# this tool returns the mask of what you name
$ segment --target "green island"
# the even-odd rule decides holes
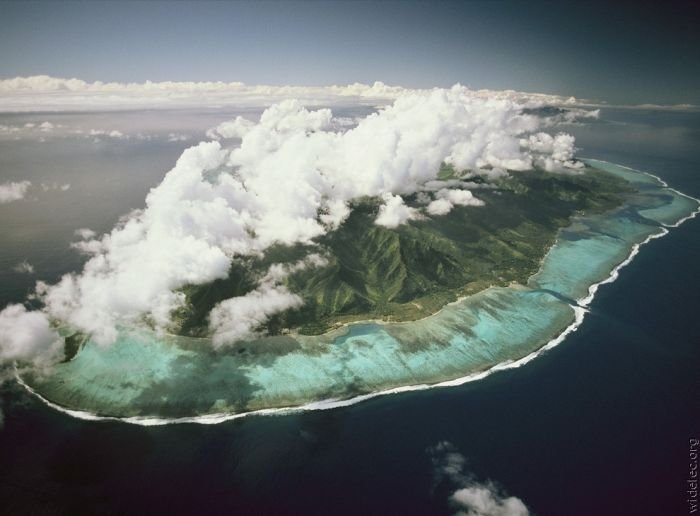
[[[96,344],[87,336],[64,329],[67,359],[47,372],[21,372],[20,381],[45,401],[80,418],[111,417],[138,424],[166,424],[174,421],[217,422],[248,414],[331,407],[351,403],[377,395],[463,383],[508,367],[516,367],[555,345],[579,325],[599,284],[615,280],[618,269],[628,263],[643,245],[698,213],[698,201],[670,188],[655,176],[603,161],[585,160],[586,167],[577,174],[558,174],[541,171],[511,172],[511,176],[470,186],[484,206],[455,207],[448,215],[421,218],[391,230],[374,224],[379,206],[378,199],[357,199],[344,225],[308,246],[272,248],[261,258],[234,259],[227,279],[184,289],[188,305],[176,315],[176,333],[163,335],[144,325],[120,329],[116,343],[107,347]],[[252,291],[273,264],[297,262],[311,252],[326,259],[316,267],[292,268],[280,279],[289,290],[302,298],[304,304],[276,315],[257,328],[258,334],[223,347],[213,346],[206,314],[220,301]],[[456,188],[454,171],[443,168],[438,179]],[[426,198],[418,194],[404,198],[410,207],[424,206]]]
[[[624,180],[591,167],[581,173],[551,173],[540,170],[512,173],[509,177],[486,183],[478,177],[476,193],[485,206],[455,206],[448,214],[414,221],[392,229],[373,224],[381,202],[376,198],[357,199],[352,203],[350,216],[338,229],[318,239],[315,246],[275,247],[267,251],[263,259],[235,258],[227,279],[186,288],[187,307],[177,314],[176,334],[204,338],[208,333],[208,316],[212,308],[223,300],[251,292],[271,264],[291,264],[311,253],[320,253],[328,262],[326,266],[308,268],[292,273],[285,280],[285,286],[304,300],[302,307],[275,315],[258,330],[275,336],[292,328],[303,335],[317,335],[351,322],[370,320],[392,322],[416,320],[433,314],[449,303],[492,286],[506,286],[512,283],[524,284],[538,269],[545,254],[554,243],[559,229],[569,224],[572,216],[583,213],[601,213],[621,205],[631,188]],[[437,177],[444,182],[460,178],[453,169],[444,164]],[[409,207],[421,208],[417,194],[404,198]]]

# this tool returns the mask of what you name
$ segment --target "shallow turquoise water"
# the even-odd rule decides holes
[[[613,268],[626,259],[634,246],[662,230],[661,224],[672,224],[697,210],[698,203],[667,188],[652,176],[608,163],[590,160],[589,164],[629,180],[639,191],[626,205],[610,213],[576,218],[560,235],[557,243],[544,258],[540,271],[524,286],[490,289],[450,305],[431,317],[409,323],[357,324],[318,337],[296,336],[271,337],[239,345],[225,351],[213,352],[207,340],[155,335],[147,332],[124,332],[116,344],[104,350],[89,342],[71,362],[59,365],[49,377],[28,379],[29,383],[47,399],[68,407],[106,415],[176,417],[217,413],[237,413],[266,408],[296,406],[319,400],[348,398],[402,386],[448,381],[485,370],[497,364],[523,357],[543,346],[575,321],[571,304],[587,295],[590,286],[607,278]]]

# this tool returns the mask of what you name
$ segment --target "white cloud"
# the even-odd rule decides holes
[[[505,495],[502,490],[492,482],[481,483],[474,480],[473,476],[465,472],[466,459],[450,442],[444,441],[429,449],[433,464],[436,484],[445,484],[454,489],[449,498],[448,502],[454,515],[459,516],[529,516],[530,512],[520,498]]]
[[[7,203],[14,201],[23,199],[31,185],[31,181],[26,181],[0,183],[0,204]]]
[[[47,133],[51,133],[56,130],[64,127],[62,124],[54,123],[47,121],[41,122],[28,122],[21,124],[8,125],[6,124],[0,124],[0,136],[10,136],[15,139],[30,138],[38,139],[40,141],[46,141],[45,137]]]
[[[455,205],[466,206],[483,206],[485,202],[473,196],[470,190],[442,188],[435,193],[436,199],[427,206],[426,211],[431,215],[437,216],[444,215],[450,212]],[[451,181],[449,182],[439,182],[442,183],[455,183]]]
[[[35,311],[29,312],[21,305],[13,304],[0,311],[0,366],[10,364],[15,361],[37,367],[49,366],[63,357],[63,341],[50,327],[48,318],[44,313]]]
[[[13,269],[16,272],[22,274],[33,274],[35,271],[34,267],[26,260],[16,265]]]
[[[446,199],[454,205],[469,206],[483,206],[484,202],[474,197],[471,191],[462,189],[442,189],[437,192],[436,197],[440,199]]]
[[[274,130],[281,133],[292,132],[296,132],[300,130],[309,131],[319,131],[329,127],[332,117],[332,113],[330,109],[322,109],[311,111],[307,110],[298,99],[289,99],[276,104],[274,104],[264,111],[260,119],[260,125],[264,125],[266,128]],[[240,136],[245,136],[246,132]]]
[[[237,116],[234,120],[226,121],[221,123],[215,127],[210,129],[206,133],[207,138],[218,139],[222,138],[226,139],[237,138],[241,138],[251,129],[256,125],[251,121],[240,116]]]
[[[329,109],[322,109],[315,111],[309,111],[305,109],[300,101],[295,99],[289,99],[272,106],[265,111],[261,117],[260,124],[281,132],[303,129],[309,131],[316,131],[328,128],[331,124],[332,114]],[[221,139],[242,138],[257,125],[253,122],[238,115],[233,121],[226,121],[207,131],[207,137],[214,139]]]
[[[449,200],[445,199],[437,199],[427,204],[426,211],[431,215],[437,216],[444,215],[450,212],[453,208],[453,204]]]
[[[353,117],[332,117],[331,123],[334,127],[340,129],[344,129],[354,127],[358,124],[361,119]]]
[[[375,224],[390,228],[395,228],[409,221],[421,218],[419,210],[406,206],[401,196],[388,193],[382,194],[383,203],[380,207],[378,215],[375,220]]]
[[[565,172],[563,171],[575,172],[583,168],[583,163],[574,161],[575,147],[575,139],[572,135],[564,133],[559,133],[553,137],[549,133],[540,132],[520,140],[521,147],[530,149],[538,153],[536,160],[537,164],[546,170],[552,172]]]
[[[302,305],[303,301],[300,297],[289,292],[285,286],[263,284],[256,289],[242,296],[236,297],[223,301],[213,308],[210,314],[210,328],[213,332],[213,345],[217,347],[234,342],[242,338],[251,336],[257,328],[267,320],[273,314]]]
[[[166,141],[171,142],[178,142],[190,139],[188,135],[174,132],[165,133],[151,132],[152,133],[138,131],[129,133],[116,129],[90,128],[91,129],[75,128],[63,132],[61,135],[65,137],[71,137],[89,139],[96,143],[100,143],[104,141],[117,141],[121,140],[128,141],[150,141],[157,138],[161,138]]]
[[[344,86],[287,86],[249,85],[239,82],[183,82],[107,83],[99,81],[90,83],[79,79],[68,79],[45,76],[33,76],[0,80],[0,103],[6,111],[34,111],[39,106],[45,110],[83,110],[122,109],[138,107],[173,107],[249,105],[267,104],[289,98],[298,98],[303,102],[319,104],[347,103],[349,101],[384,103],[389,102],[401,96],[430,91],[409,89],[398,86],[390,86],[378,81],[371,85],[356,83]],[[515,102],[532,107],[547,105],[560,105],[569,106],[577,103],[577,99],[536,93],[526,93],[509,90],[504,91],[476,90],[471,93],[475,98]]]
[[[83,240],[88,240],[94,238],[97,234],[94,230],[87,228],[80,228],[75,230],[74,234]]]
[[[292,265],[275,264],[271,266],[256,289],[244,295],[222,301],[213,308],[210,314],[210,329],[213,334],[213,343],[216,348],[232,343],[240,339],[254,336],[256,329],[276,313],[301,306],[304,302],[300,297],[292,293],[280,283],[290,274],[309,267],[316,267],[325,265],[328,261],[317,254],[312,254]]]
[[[490,180],[494,180],[505,177],[509,175],[506,169],[498,167],[493,167],[489,169],[483,169],[478,171],[478,175]]]
[[[441,163],[449,162],[458,170],[468,169],[479,173],[500,167],[523,171],[544,160],[573,164],[573,140],[558,134],[551,142],[542,136],[530,139],[543,122],[538,117],[522,114],[523,106],[507,99],[490,98],[456,85],[452,89],[424,91],[401,95],[394,104],[364,118],[351,129],[337,130],[330,109],[308,110],[300,101],[288,100],[269,107],[257,122],[240,119],[218,126],[212,136],[241,138],[240,144],[225,149],[218,141],[204,142],[185,150],[163,181],[149,192],[145,208],[128,216],[109,233],[96,240],[93,235],[74,245],[91,256],[81,273],[65,275],[55,286],[39,284],[37,291],[49,315],[92,334],[97,341],[107,344],[116,338],[116,326],[147,322],[158,329],[170,329],[172,311],[182,305],[185,296],[177,289],[189,284],[200,284],[227,276],[232,257],[262,254],[270,245],[312,244],[317,237],[338,227],[350,212],[349,201],[366,196],[383,198],[376,222],[391,228],[419,216],[420,211],[405,205],[402,196],[423,190],[436,191],[438,199],[461,205],[480,205],[462,181],[435,183]],[[262,285],[246,299],[230,300],[211,317],[214,331],[231,336],[256,326],[255,313],[269,314],[296,301],[281,285]],[[255,302],[262,308],[259,312],[247,312]],[[242,314],[235,322],[226,315],[236,312]]]
[[[550,127],[560,125],[582,125],[583,121],[600,119],[600,109],[588,110],[572,107],[568,107],[559,113],[549,116],[544,119],[543,126]]]
[[[51,314],[93,334],[98,342],[112,342],[116,337],[117,321],[137,323],[145,313],[158,328],[166,328],[170,322],[169,313],[183,303],[183,295],[173,290],[188,284],[198,284],[227,276],[231,256],[248,237],[243,222],[236,223],[234,214],[223,198],[215,194],[213,185],[203,180],[202,175],[221,165],[226,156],[217,143],[203,143],[184,152],[173,169],[157,189],[152,190],[147,199],[147,209],[129,218],[93,246],[94,256],[87,262],[82,273],[65,275],[56,286],[39,285],[38,291]]]
[[[525,516],[529,515],[529,511],[523,502],[519,499],[515,497],[508,497],[502,496],[494,486],[490,484],[475,484],[457,490],[452,494],[451,499],[452,504],[459,509],[455,514],[462,516]]]

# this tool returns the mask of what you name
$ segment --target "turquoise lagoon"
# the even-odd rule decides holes
[[[544,258],[540,270],[524,285],[490,288],[444,307],[440,312],[421,320],[402,323],[356,323],[320,336],[288,335],[262,338],[215,352],[207,340],[156,334],[143,330],[124,330],[115,344],[104,349],[88,341],[71,361],[57,365],[49,375],[23,378],[25,385],[49,403],[80,417],[116,417],[143,424],[183,421],[216,422],[245,414],[328,407],[350,403],[379,394],[459,383],[480,377],[500,368],[518,366],[559,341],[579,324],[597,284],[614,279],[618,269],[637,252],[641,244],[668,231],[665,227],[674,225],[698,212],[698,201],[673,190],[655,176],[602,161],[586,160],[587,165],[627,179],[637,190],[623,206],[605,214],[576,216],[568,227],[560,231],[557,242]]]

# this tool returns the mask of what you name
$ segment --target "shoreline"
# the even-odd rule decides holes
[[[669,228],[677,228],[684,222],[696,217],[700,212],[699,206],[694,212],[672,224],[660,223],[660,231],[650,235],[644,240],[633,245],[627,257],[611,269],[608,276],[588,287],[586,296],[576,300],[577,305],[570,305],[574,312],[574,320],[560,332],[542,346],[522,357],[506,360],[481,371],[476,371],[454,379],[431,383],[414,384],[386,389],[343,399],[327,399],[294,406],[260,409],[238,413],[219,413],[173,418],[167,418],[152,416],[131,416],[127,417],[103,416],[86,411],[71,409],[52,402],[26,384],[15,369],[15,377],[19,384],[49,407],[75,418],[90,421],[116,421],[143,426],[158,426],[187,423],[204,424],[215,424],[250,416],[260,416],[283,415],[314,410],[326,410],[354,405],[376,397],[443,387],[452,387],[483,379],[494,373],[505,370],[519,368],[562,343],[568,335],[576,331],[583,321],[588,310],[587,306],[592,302],[600,286],[616,281],[619,277],[619,271],[633,261],[643,245],[669,234]],[[669,187],[667,183],[653,174],[620,165],[616,165],[654,178],[664,187],[699,203],[700,200]],[[437,313],[449,305],[456,304],[472,296],[464,296],[442,307]],[[361,322],[352,322],[327,332],[330,333]],[[612,163],[601,160],[589,160],[604,163]],[[474,294],[485,292],[488,288]]]
[[[346,399],[327,399],[296,406],[260,409],[242,413],[220,413],[174,418],[164,418],[152,416],[131,416],[127,417],[103,416],[86,411],[71,409],[50,401],[23,381],[17,372],[15,376],[19,384],[45,404],[58,411],[76,418],[89,421],[115,421],[144,426],[159,426],[188,423],[203,424],[215,424],[250,416],[260,416],[283,415],[314,410],[326,410],[354,405],[381,396],[426,390],[434,388],[458,386],[485,378],[499,371],[521,367],[564,341],[567,336],[579,327],[587,310],[582,306],[572,307],[574,314],[574,321],[551,340],[539,348],[521,358],[506,360],[482,371],[474,372],[462,377],[430,384],[424,383],[397,387],[369,393]]]

